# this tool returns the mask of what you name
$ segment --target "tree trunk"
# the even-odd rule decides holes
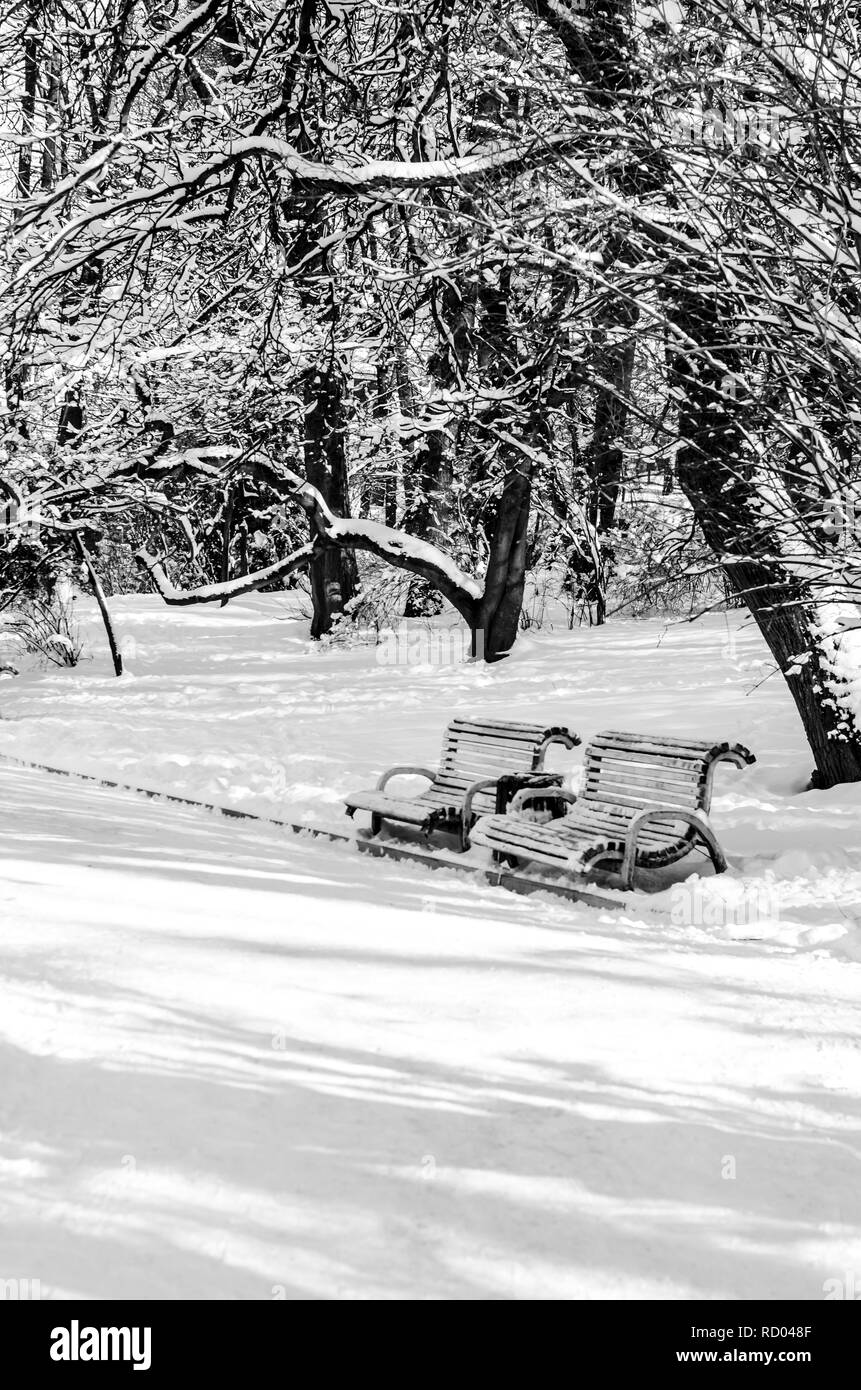
[[[452,502],[452,486],[454,478],[453,443],[446,430],[437,429],[423,435],[405,470],[405,524],[416,537],[444,547],[452,547],[454,516]],[[409,587],[404,610],[405,617],[425,616],[441,611],[441,603],[437,594],[422,579],[414,578]],[[402,413],[412,416],[415,412],[412,385],[402,353],[397,364],[400,402]],[[440,389],[450,389],[456,381],[445,355],[436,354],[431,358],[430,370]]]
[[[35,0],[28,11],[23,49],[23,89],[21,98],[22,130],[23,139],[18,151],[17,184],[17,196],[22,199],[28,198],[32,192],[33,158],[33,146],[28,139],[33,133],[39,72],[40,40],[37,30],[41,6],[40,0]]]
[[[222,533],[222,541],[219,577],[221,583],[226,582],[230,576],[230,553],[233,525],[233,487],[229,485],[224,491],[223,502]],[[223,597],[220,607],[225,607],[229,600]]]
[[[487,566],[484,595],[478,608],[478,626],[473,632],[473,655],[493,663],[508,655],[516,641],[525,585],[529,517],[531,500],[531,463],[519,458],[508,470],[490,532],[490,552]]]
[[[725,391],[727,378],[739,370],[738,352],[732,349],[732,328],[728,313],[721,311],[719,290],[709,284],[709,267],[675,266],[668,282],[692,285],[688,290],[674,290],[669,313],[694,347],[670,355],[671,384],[682,389],[685,398],[679,412],[679,434],[684,442],[677,455],[678,481],[692,507],[707,544],[722,561],[730,591],[740,596],[755,620],[796,703],[815,762],[814,783],[821,788],[861,779],[861,728],[837,698],[839,686],[822,649],[823,614],[807,583],[780,560],[781,538],[763,523],[756,484],[749,481],[750,464],[741,417],[745,401]]]
[[[21,125],[22,141],[19,147],[15,180],[17,199],[24,200],[29,198],[33,190],[33,145],[28,141],[34,130],[40,59],[40,40],[37,30],[40,16],[41,0],[33,0],[27,12],[23,48],[23,85],[21,93]],[[29,370],[25,363],[25,344],[14,342],[14,346],[7,359],[4,368],[4,384],[7,416],[11,431],[7,431],[7,445],[13,449],[16,445],[15,434],[20,441],[29,440],[29,429],[24,413],[25,395]],[[12,315],[12,329],[16,327],[17,314]]]
[[[632,328],[638,316],[636,308],[617,298],[607,306],[601,316],[594,362],[596,377],[596,397],[592,438],[583,455],[589,481],[586,513],[588,521],[595,530],[600,548],[601,563],[588,565],[584,596],[595,609],[596,624],[603,624],[606,613],[606,561],[612,561],[612,552],[600,543],[614,527],[625,462],[623,442],[627,422],[635,356],[635,342],[633,338],[620,343],[605,343],[607,331],[621,327]]]
[[[87,571],[100,612],[108,641],[115,674],[119,678],[123,673],[123,659],[116,637],[110,613],[102,586],[89,554],[79,535],[75,532],[75,547],[81,560]]]
[[[389,353],[384,348],[376,365],[376,389],[373,406],[373,413],[380,431],[377,442],[378,449],[387,435],[387,428],[391,407],[390,402],[394,374]],[[382,480],[382,498],[383,520],[386,526],[393,528],[397,525],[398,477],[397,455],[395,451],[386,449],[385,453],[388,459],[387,465]]]
[[[336,351],[340,310],[330,250],[325,245],[328,217],[327,196],[296,188],[281,202],[281,214],[296,227],[291,241],[275,222],[276,237],[285,243],[289,265],[303,268],[298,279],[299,301],[306,315],[315,316],[327,339],[319,362],[304,375],[303,391],[306,410],[304,449],[306,475],[334,511],[345,518],[351,514],[347,471],[345,382]],[[314,30],[318,9],[317,0],[302,0],[287,21],[290,42],[282,80],[281,107],[285,111],[284,136],[304,154],[313,154],[313,138],[306,120],[306,103],[321,102],[322,94],[308,78],[319,57]],[[310,567],[312,610],[311,637],[318,638],[331,629],[334,618],[357,593],[358,571],[354,554],[338,549],[315,556]],[[324,114],[312,106],[312,128]]]
[[[66,391],[58,422],[56,441],[59,446],[74,445],[77,441],[83,428],[83,405],[77,392],[69,387]]]
[[[405,520],[411,534],[440,546],[451,545],[451,527],[452,523],[451,490],[454,474],[450,439],[444,431],[436,430],[424,436],[422,444],[413,459],[410,477],[411,502]],[[404,611],[404,617],[427,616],[441,611],[442,606],[439,597],[422,578],[414,577],[409,586]]]
[[[305,384],[305,476],[337,515],[347,517],[350,513],[345,441],[346,427],[342,377],[335,362],[331,361],[306,375]],[[354,554],[347,550],[328,548],[314,558],[310,567],[311,592],[313,609],[311,637],[318,638],[330,630],[335,616],[344,611],[346,605],[357,592],[358,570]]]

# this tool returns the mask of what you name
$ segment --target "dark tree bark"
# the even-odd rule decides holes
[[[56,439],[59,446],[73,445],[77,440],[83,428],[84,422],[83,405],[77,392],[70,388],[65,393],[65,397],[59,416]]]
[[[28,198],[32,192],[33,176],[33,146],[27,138],[33,134],[40,63],[40,41],[38,26],[42,7],[41,0],[35,0],[28,9],[26,19],[26,34],[23,41],[23,89],[21,98],[22,130],[23,139],[19,148],[17,174],[17,196],[22,199]]]
[[[229,485],[223,493],[222,539],[221,556],[219,572],[220,582],[225,583],[230,576],[230,553],[233,529],[234,490]],[[221,602],[221,607],[225,607],[229,600],[224,597]]]
[[[721,560],[730,592],[739,596],[753,616],[787,684],[803,724],[815,763],[814,783],[822,788],[861,778],[861,729],[847,727],[847,712],[838,705],[833,675],[825,668],[817,638],[822,616],[808,584],[779,560],[779,538],[759,523],[759,496],[748,480],[747,449],[743,427],[744,399],[726,392],[727,377],[738,372],[740,355],[732,347],[732,306],[722,301],[721,289],[712,283],[708,265],[693,266],[688,262],[670,268],[669,315],[694,348],[673,353],[670,359],[671,382],[685,392],[679,415],[679,434],[684,442],[677,455],[677,476],[708,545]]]
[[[708,545],[721,562],[729,590],[740,597],[751,612],[793,696],[815,761],[814,781],[823,788],[844,781],[861,781],[861,733],[853,716],[839,702],[836,678],[826,667],[821,648],[821,615],[808,585],[780,561],[779,537],[757,523],[759,497],[747,474],[742,413],[745,403],[725,390],[725,381],[739,366],[739,354],[732,346],[736,324],[731,299],[721,300],[721,280],[707,260],[669,263],[664,290],[668,316],[689,345],[669,355],[670,382],[680,391],[678,478]],[[636,66],[630,0],[594,0],[585,16],[545,0],[524,1],[559,37],[571,67],[598,106],[606,104],[615,92],[635,90]],[[662,184],[673,200],[673,172],[660,152],[654,152],[623,175],[623,190],[630,196]],[[658,251],[667,252],[659,234],[645,228]]]
[[[297,283],[301,307],[322,326],[327,344],[318,361],[305,374],[302,386],[305,408],[304,445],[305,475],[336,513],[347,518],[351,515],[346,452],[346,384],[337,352],[337,333],[340,315],[334,272],[325,241],[328,206],[325,191],[298,188],[280,204],[280,215],[294,226],[287,236],[277,220],[273,228],[277,240],[285,245],[288,264],[299,269]],[[285,70],[281,105],[285,112],[286,135],[304,155],[312,152],[305,105],[322,99],[313,84],[300,93],[300,80],[316,67],[319,55],[314,29],[318,0],[303,0],[292,15],[295,26],[292,48]],[[337,548],[316,552],[310,567],[312,610],[311,636],[316,639],[330,631],[335,618],[358,591],[358,571],[354,554]]]
[[[39,75],[41,45],[38,28],[42,5],[41,0],[32,0],[25,13],[23,47],[23,84],[21,94],[21,130],[23,138],[19,148],[15,174],[16,194],[18,199],[27,200],[33,191],[33,146],[26,138],[33,135]],[[24,413],[25,397],[28,373],[26,365],[11,354],[4,367],[4,388],[10,425],[21,441],[29,439],[29,429]],[[13,434],[9,440],[11,447],[15,447]]]
[[[450,545],[452,524],[451,491],[454,475],[451,440],[443,430],[435,430],[425,435],[411,462],[410,481],[411,502],[407,510],[406,522],[411,534],[437,545]],[[439,612],[441,608],[437,595],[420,577],[410,583],[403,612],[406,617],[420,617]]]
[[[390,352],[384,348],[376,365],[376,387],[373,405],[373,414],[380,428],[380,441],[384,436],[389,415],[394,378],[393,365]],[[385,474],[382,479],[382,502],[384,525],[395,528],[397,521],[398,485],[399,480],[396,456],[390,454]]]
[[[89,554],[80,536],[75,533],[75,546],[78,554],[87,571],[105,629],[115,673],[118,678],[123,674],[123,658],[118,644],[104,591]]]
[[[451,546],[455,518],[452,500],[452,486],[454,479],[454,442],[447,430],[442,428],[425,433],[412,459],[409,480],[409,499],[405,521],[412,533],[435,544]],[[456,389],[468,368],[471,348],[470,327],[474,306],[471,296],[449,277],[439,287],[431,305],[439,337],[438,346],[428,360],[428,371],[440,394]],[[438,612],[439,605],[432,591],[419,579],[410,584],[404,612],[406,617],[421,616]],[[466,245],[462,236],[457,245],[462,248]]]
[[[304,449],[306,477],[336,514],[346,517],[350,515],[346,454],[346,417],[343,380],[337,364],[333,360],[306,375],[304,387],[306,408]],[[355,556],[346,550],[328,548],[313,560],[310,569],[313,610],[311,636],[316,639],[330,630],[334,618],[357,593],[358,574]]]
[[[510,462],[489,534],[490,550],[485,579],[485,590],[479,609],[479,628],[473,635],[474,654],[492,663],[508,655],[516,640],[522,607],[527,564],[527,543],[532,491],[532,465],[523,458]]]
[[[631,337],[621,342],[607,341],[608,334],[620,328],[633,329],[637,316],[636,308],[620,298],[610,300],[601,313],[591,365],[597,383],[592,436],[581,457],[588,479],[586,515],[600,542],[614,527],[624,468],[624,439],[629,413],[629,403],[635,359],[635,340]],[[596,624],[603,624],[606,614],[606,577],[603,559],[600,568],[590,561],[586,563],[585,598],[594,607]],[[624,240],[615,253],[625,249]]]

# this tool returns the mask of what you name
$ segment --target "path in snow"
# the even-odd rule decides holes
[[[861,1055],[858,1037],[861,967],[828,956],[661,922],[647,924],[465,883],[453,875],[367,860],[337,847],[32,772],[0,769],[1,930],[0,935],[0,1278],[40,1279],[43,1296],[269,1298],[274,1296],[822,1298],[824,1280],[861,1272]]]

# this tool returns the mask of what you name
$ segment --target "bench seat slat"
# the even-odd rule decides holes
[[[670,800],[664,799],[657,791],[653,796],[636,794],[628,789],[618,789],[614,788],[602,788],[602,797],[611,795],[613,800],[617,805],[639,810],[693,810],[698,809],[698,803],[692,801]]]
[[[495,770],[510,772],[521,772],[533,770],[540,761],[531,751],[514,756],[509,753],[495,754],[490,751],[486,753],[470,753],[446,754],[441,761],[440,770],[447,769],[472,774],[474,778],[485,774],[487,768],[491,776]]]
[[[651,759],[644,755],[630,758],[614,750],[612,754],[606,749],[596,753],[591,748],[585,760],[586,770],[597,773],[617,771],[629,775],[654,775],[668,781],[684,785],[701,782],[705,775],[702,761],[696,762],[657,758]]]
[[[455,718],[450,723],[447,730],[447,736],[455,736],[461,733],[483,737],[510,737],[527,739],[538,743],[550,732],[546,726],[524,722],[489,720],[472,720],[461,718]]]
[[[516,762],[528,762],[538,754],[538,747],[534,744],[508,744],[499,746],[489,743],[485,745],[473,744],[466,745],[460,744],[446,746],[441,757],[458,761],[476,758],[483,760],[498,759]]]
[[[599,828],[613,828],[625,831],[641,808],[616,806],[612,808],[605,808],[604,804],[581,801],[575,805],[577,824]],[[667,834],[664,822],[651,824],[649,828],[655,834]],[[673,820],[672,811],[668,811],[667,822],[679,825],[679,820]],[[566,821],[574,816],[574,810],[563,819]]]
[[[424,824],[431,812],[438,809],[443,809],[443,804],[430,804],[420,798],[412,799],[390,796],[384,791],[380,792],[369,791],[353,794],[346,803],[357,810],[363,810],[407,823],[418,825]],[[454,812],[458,811],[456,803],[450,803]]]
[[[705,776],[694,776],[687,774],[683,777],[673,777],[664,769],[653,769],[653,776],[644,764],[633,765],[614,763],[595,763],[586,764],[586,778],[599,782],[604,780],[659,787],[668,791],[684,795],[698,795],[706,780]]]
[[[520,735],[492,732],[488,732],[482,735],[468,731],[448,732],[444,746],[477,747],[495,746],[501,748],[518,748],[522,747],[537,748],[544,739],[537,735],[524,734]]]
[[[640,736],[621,733],[609,733],[595,737],[590,746],[596,749],[625,750],[650,754],[660,757],[678,757],[690,759],[710,760],[731,750],[728,743],[709,744],[705,742],[662,739],[658,736]]]
[[[497,759],[458,761],[446,759],[440,769],[440,775],[452,775],[466,778],[471,783],[487,777],[498,777],[505,774],[526,773],[534,770],[531,759],[519,760],[515,762],[507,759]]]
[[[444,750],[454,752],[485,751],[494,750],[498,752],[521,753],[531,753],[540,747],[540,740],[528,738],[508,738],[489,736],[485,739],[457,737],[448,739],[444,746]]]
[[[578,869],[597,859],[608,855],[619,857],[623,850],[623,842],[612,838],[598,839],[590,833],[582,835],[578,842],[567,836],[564,840],[556,834],[550,833],[555,823],[531,827],[531,833],[527,833],[526,823],[520,823],[515,830],[514,818],[502,815],[482,818],[473,831],[473,842],[501,852],[527,857],[552,866]]]
[[[619,804],[633,804],[648,807],[658,805],[693,811],[700,806],[702,798],[699,794],[682,795],[657,788],[604,780],[587,783],[586,798],[612,799]]]
[[[509,765],[515,767],[529,767],[539,754],[534,745],[496,747],[489,745],[483,748],[471,745],[467,747],[460,746],[445,748],[441,761],[458,766],[474,762],[484,764]]]
[[[600,860],[619,861],[624,853],[624,837],[609,833],[601,833],[589,826],[580,827],[564,826],[557,822],[532,827],[532,833],[527,833],[524,823],[515,826],[513,816],[487,816],[479,821],[473,832],[473,842],[502,852],[564,867],[577,872]],[[665,842],[645,842],[638,853],[638,861],[642,867],[661,867],[674,862],[688,853],[691,847],[689,838],[679,836]]]
[[[621,740],[625,745],[634,747],[639,744],[659,744],[669,749],[692,749],[699,755],[709,756],[721,751],[727,751],[730,746],[727,742],[698,739],[693,737],[676,737],[653,732],[612,730],[599,731],[590,741],[590,746],[597,746],[609,740]]]

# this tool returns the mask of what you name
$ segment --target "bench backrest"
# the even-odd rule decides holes
[[[547,747],[556,742],[569,749],[580,741],[565,728],[518,722],[478,718],[457,718],[450,723],[445,733],[438,774],[423,798],[447,805],[455,798],[459,800],[470,785],[482,779],[541,770]],[[477,815],[492,814],[496,808],[496,792],[491,788],[477,795],[472,805]]]
[[[585,780],[579,800],[643,808],[665,807],[709,812],[714,769],[722,760],[740,767],[755,762],[755,757],[742,745],[605,730],[591,741],[585,752]]]

